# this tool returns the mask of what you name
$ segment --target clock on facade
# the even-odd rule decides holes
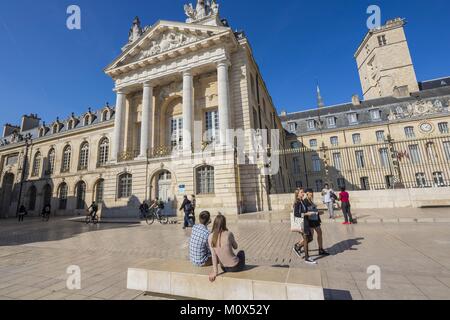
[[[434,129],[432,124],[428,122],[424,122],[420,124],[420,130],[424,133],[432,133]]]

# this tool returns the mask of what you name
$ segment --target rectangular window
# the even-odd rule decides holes
[[[354,134],[352,135],[353,143],[353,144],[358,145],[356,144],[361,144],[361,135],[359,134]]]
[[[357,124],[358,122],[358,117],[357,113],[350,113],[349,115],[348,113],[348,118],[349,124]]]
[[[259,129],[260,127],[259,128],[258,114],[256,109],[254,107],[253,110],[253,115],[254,129]]]
[[[289,123],[288,126],[288,131],[292,133],[295,133],[297,129],[297,124],[293,122],[294,123]]]
[[[314,130],[316,129],[316,125],[315,120],[308,120],[307,123],[307,129],[310,130]]]
[[[448,134],[449,132],[448,122],[442,122],[444,123],[440,123],[438,124],[439,132],[442,134]]]
[[[416,173],[416,179],[417,187],[420,188],[425,188],[426,186],[426,177],[424,173]]]
[[[450,141],[445,141],[447,142],[443,142],[443,146],[447,161],[450,161]]]
[[[8,156],[6,161],[6,165],[8,166],[12,166],[16,164],[18,161],[18,155],[14,155],[12,156]]]
[[[205,122],[206,138],[208,143],[217,143],[220,141],[219,128],[219,115],[217,110],[213,110],[215,111],[210,111],[205,113]]]
[[[360,178],[361,188],[363,190],[370,190],[369,178],[367,177],[362,177]]]
[[[406,138],[415,138],[415,136],[414,127],[405,127],[405,134]]]
[[[317,140],[315,139],[311,139],[310,142],[310,147],[313,148],[317,148],[318,144]]]
[[[321,170],[321,161],[319,156],[315,155],[314,156],[313,154],[312,159],[313,172],[320,172]]]
[[[365,168],[365,164],[364,153],[362,150],[359,150],[355,152],[356,159],[357,165],[358,168],[361,169]]]
[[[336,118],[334,117],[328,117],[327,120],[327,124],[328,128],[335,128],[336,126]]]
[[[383,46],[388,44],[387,43],[386,36],[384,35],[380,35],[379,37],[378,35],[378,40],[379,46]]]
[[[331,145],[337,147],[339,144],[339,140],[337,136],[333,137],[331,137],[330,140]]]
[[[337,185],[339,189],[342,188],[346,188],[346,182],[344,178],[338,178],[337,181]]]
[[[376,136],[377,142],[384,142],[385,140],[385,132],[381,130],[376,132]]]
[[[413,164],[420,164],[421,160],[420,152],[419,147],[418,145],[409,145],[409,148],[410,158]]]
[[[293,168],[294,174],[300,174],[300,158],[296,157],[294,157],[293,160]]]
[[[333,163],[334,167],[337,171],[341,171],[342,170],[341,159],[341,153],[333,153]]]
[[[445,181],[444,176],[442,172],[434,172],[433,175],[434,183],[436,187],[445,187]]]
[[[182,148],[183,140],[183,119],[181,118],[172,118],[170,121],[170,135],[171,145],[172,149],[178,149]]]
[[[381,120],[381,114],[379,109],[375,109],[370,111],[370,116],[372,121],[376,121]]]
[[[389,166],[389,153],[387,148],[383,148],[379,150],[381,166],[386,168],[387,167]]]

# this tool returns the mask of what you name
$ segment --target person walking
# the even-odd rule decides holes
[[[195,195],[191,195],[192,211],[191,213],[194,225],[196,222],[196,218],[195,214],[196,206],[196,197]]]
[[[317,206],[314,202],[314,192],[311,188],[306,191],[306,197],[303,203],[307,206],[308,214],[308,223],[311,230],[312,237],[314,234],[314,230],[317,234],[317,237],[319,249],[319,256],[326,256],[330,254],[324,250],[323,245],[323,233],[321,227],[321,220],[320,215],[324,213],[318,211]]]
[[[347,192],[345,187],[342,187],[339,196],[339,201],[341,201],[341,205],[345,220],[346,221],[342,224],[345,225],[350,225],[354,223],[353,217],[351,211],[350,197],[348,192]]]
[[[202,211],[199,216],[199,224],[194,226],[192,230],[191,239],[190,237],[189,254],[191,263],[195,266],[200,267],[212,266],[212,259],[210,250],[209,245],[209,237],[210,233],[207,226],[211,223],[211,219],[209,211]]]
[[[335,219],[334,209],[335,197],[336,197],[334,191],[330,188],[328,184],[325,184],[324,188],[322,191],[323,201],[324,203],[327,207],[329,214],[329,218],[331,219]]]
[[[309,255],[309,251],[308,247],[309,243],[313,241],[313,238],[309,224],[308,215],[308,209],[304,201],[305,196],[305,192],[304,188],[300,188],[295,191],[294,214],[296,218],[303,218],[303,228],[301,233],[300,231],[301,238],[299,242],[295,244],[294,249],[293,249],[295,253],[299,258],[303,258],[301,252],[303,247],[305,254],[305,258],[304,256],[305,263],[312,264],[317,264]]]
[[[27,211],[24,205],[21,205],[19,209],[18,217],[18,221],[21,222],[25,221],[24,220],[24,216],[27,215]]]
[[[184,196],[184,199],[182,204],[180,208],[180,211],[184,211],[184,224],[183,229],[185,229],[189,227],[189,216],[192,210],[192,203],[188,198],[187,196]]]
[[[92,219],[96,219],[96,217],[98,210],[98,206],[95,201],[94,201],[88,209],[88,211],[90,214],[92,218]]]
[[[212,232],[209,237],[209,244],[212,256],[213,270],[209,277],[210,282],[214,282],[218,275],[218,264],[220,263],[221,267],[225,273],[234,273],[243,271],[245,267],[245,252],[241,250],[236,255],[233,250],[238,250],[238,245],[233,234],[227,228],[225,216],[219,214],[214,221]]]

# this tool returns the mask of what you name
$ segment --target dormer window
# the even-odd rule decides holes
[[[42,127],[39,131],[39,137],[43,137],[45,134],[45,129],[43,128]]]
[[[297,129],[297,123],[293,122],[292,122],[288,124],[288,131],[292,133],[295,133]]]
[[[73,122],[74,124],[73,120],[70,120],[68,123],[68,128],[66,129],[71,130],[73,129]]]
[[[377,121],[381,120],[381,111],[378,109],[372,109],[374,110],[370,110],[370,117],[372,121]]]
[[[328,128],[335,128],[336,126],[336,118],[334,117],[328,117],[327,120],[327,124]]]
[[[348,116],[348,120],[350,125],[358,124],[358,117],[357,113],[350,113],[346,116]]]
[[[84,119],[84,126],[88,126],[90,123],[90,115],[86,115]]]
[[[109,120],[109,112],[110,111],[107,110],[103,111],[102,116],[102,121],[106,121]]]
[[[59,125],[57,124],[55,124],[52,129],[52,133],[55,134],[57,134],[59,131]]]
[[[316,124],[315,120],[308,120],[307,123],[307,129],[310,130],[315,130],[316,128]]]

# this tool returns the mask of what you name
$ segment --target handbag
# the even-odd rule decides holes
[[[304,218],[301,218],[295,217],[295,212],[294,210],[291,214],[291,232],[303,232],[304,230]]]

